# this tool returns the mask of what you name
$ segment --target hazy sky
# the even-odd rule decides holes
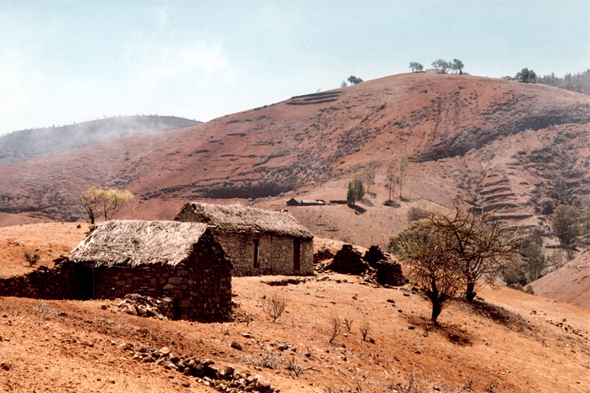
[[[461,59],[470,74],[494,77],[513,75],[524,67],[532,68],[537,74],[579,72],[590,68],[590,0],[521,1],[517,0],[323,1],[150,1],[0,0],[0,134],[19,129],[69,124],[114,115],[153,114],[180,116],[204,121],[230,113],[280,101],[295,95],[336,88],[351,74],[367,80],[409,71],[409,61],[418,61],[428,67],[436,59]]]

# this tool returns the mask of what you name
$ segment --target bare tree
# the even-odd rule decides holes
[[[454,214],[444,215],[439,213],[431,214],[428,219],[434,231],[444,244],[443,251],[448,254],[448,258],[455,261],[465,286],[465,296],[467,301],[472,301],[476,295],[477,285],[484,279],[490,282],[502,272],[511,262],[515,261],[526,242],[523,237],[518,236],[504,228],[490,213],[479,216],[468,212],[463,209],[456,207]]]
[[[397,178],[397,169],[396,171],[397,166],[395,162],[390,162],[386,169],[385,184],[389,196],[387,200],[391,201],[393,191],[398,181]]]
[[[375,184],[375,166],[373,165],[370,165],[363,167],[360,171],[358,175],[359,177],[362,181],[365,187],[366,192],[369,193],[370,191],[370,187]]]
[[[408,158],[406,155],[402,155],[399,159],[398,167],[397,180],[397,184],[399,185],[400,191],[400,199],[404,198],[402,196],[403,186],[407,183],[409,170],[409,163]]]
[[[389,240],[388,249],[402,261],[407,263],[410,267],[410,279],[426,294],[432,305],[431,320],[435,323],[447,302],[455,296],[462,286],[462,281],[460,272],[457,268],[456,262],[448,252],[447,238],[439,235],[429,220],[422,220],[412,223],[410,227]]]

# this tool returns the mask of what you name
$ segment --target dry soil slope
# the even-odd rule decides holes
[[[531,284],[534,290],[537,295],[573,304],[590,310],[590,253],[584,252],[568,263],[561,268],[552,272]]]
[[[4,167],[0,177],[0,212],[63,219],[82,218],[82,212],[76,205],[76,196],[91,184],[129,188],[137,197],[123,215],[147,218],[172,218],[176,209],[187,200],[202,198],[230,201],[234,198],[258,198],[254,203],[263,206],[281,206],[285,198],[296,194],[327,199],[344,199],[346,184],[355,165],[373,163],[381,166],[376,177],[382,182],[385,163],[403,154],[410,156],[412,177],[405,191],[413,202],[440,209],[464,202],[475,208],[495,211],[498,215],[529,225],[543,224],[542,207],[556,206],[558,198],[571,200],[588,190],[588,123],[590,119],[590,97],[550,87],[470,76],[436,75],[415,73],[392,76],[333,91],[293,98],[280,103],[226,116],[192,128],[153,135],[130,138]],[[338,214],[327,210],[323,215],[329,223],[316,220],[319,212],[313,209],[294,210],[294,214],[319,232],[339,217],[345,217],[351,230],[332,234],[340,239],[353,236],[350,240],[366,245],[370,240],[367,224],[382,243],[385,235],[399,229],[404,221],[399,212],[379,206],[387,196],[383,187],[376,186],[377,196],[369,200],[368,216],[338,206]],[[125,160],[124,151],[130,151],[129,160]]]
[[[175,354],[213,360],[222,370],[228,363],[243,373],[260,374],[283,392],[354,391],[358,383],[363,392],[386,392],[391,385],[407,385],[412,375],[422,383],[421,392],[485,392],[485,385],[497,380],[500,392],[569,392],[586,393],[590,388],[590,332],[590,311],[505,288],[484,289],[480,294],[490,304],[503,307],[493,314],[458,303],[451,304],[440,316],[441,328],[425,330],[429,313],[428,302],[417,293],[399,289],[377,288],[362,282],[358,277],[335,274],[308,279],[305,283],[274,288],[263,283],[280,277],[257,277],[235,278],[232,283],[240,319],[234,322],[207,324],[149,319],[114,313],[117,301],[66,301],[0,298],[0,391],[87,392],[213,392],[194,379],[150,363],[132,361],[133,353],[123,349],[125,344],[167,347]],[[83,238],[84,229],[70,223],[3,228],[0,234],[0,240],[18,238],[31,247],[46,248],[49,241],[52,248],[71,247]],[[290,300],[285,313],[276,323],[270,323],[261,306],[261,297],[280,293]],[[352,330],[345,336],[340,334],[332,345],[328,341],[333,315],[353,320]],[[375,344],[362,340],[358,329],[364,322],[369,324]],[[0,276],[12,275],[14,263],[0,258]],[[280,361],[275,369],[258,366],[264,356]],[[286,369],[290,361],[305,370],[297,377]],[[229,345],[235,340],[244,348],[238,351]],[[249,324],[242,322],[246,313],[253,319]],[[464,386],[469,378],[473,380],[471,391]]]

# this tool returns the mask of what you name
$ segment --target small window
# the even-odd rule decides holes
[[[259,256],[258,258],[259,250],[259,241],[258,239],[254,239],[253,242],[253,266],[255,269],[259,268]]]

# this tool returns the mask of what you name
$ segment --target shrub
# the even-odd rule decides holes
[[[34,266],[41,258],[40,254],[35,252],[32,252],[25,250],[23,254],[23,255],[25,259],[29,264],[29,266]]]
[[[271,322],[275,322],[284,312],[289,302],[287,297],[283,294],[275,294],[268,296],[264,296],[262,299],[262,307],[265,313],[271,318]]]
[[[331,345],[337,337],[341,334],[342,324],[342,323],[338,315],[333,315],[331,318],[331,330],[329,342]]]
[[[418,207],[412,207],[408,210],[407,217],[408,224],[412,223],[412,222],[427,218],[430,214],[428,212]]]
[[[349,318],[345,318],[344,321],[344,325],[346,329],[347,333],[349,333],[351,331],[352,327],[354,321],[353,320]]]
[[[366,341],[371,329],[370,330],[370,325],[368,322],[364,322],[359,329],[362,337],[363,341]]]

